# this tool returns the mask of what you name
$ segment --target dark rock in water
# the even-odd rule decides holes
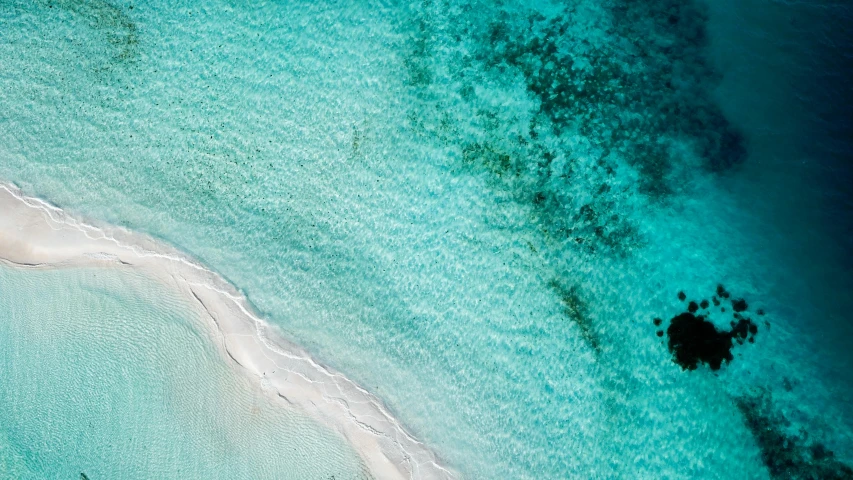
[[[656,333],[658,337],[663,337],[664,333],[662,330],[658,330]]]
[[[748,319],[742,319],[735,325],[734,325],[730,333],[734,338],[745,339],[751,335],[757,334],[757,326]]]
[[[663,320],[659,318],[655,318],[653,321],[654,325],[657,326],[661,325],[662,321]]]
[[[742,312],[746,310],[747,310],[748,306],[746,301],[743,298],[739,299],[732,300],[732,307],[735,312]]]
[[[81,472],[80,475],[80,480],[89,480],[89,478],[85,473]]]
[[[731,361],[733,358],[730,352],[732,346],[730,333],[726,332],[719,332],[712,323],[707,321],[704,316],[696,316],[691,313],[682,313],[672,319],[667,332],[669,336],[669,350],[675,354],[674,361],[684,369],[695,370],[700,362],[706,363],[714,370],[719,370],[723,361]]]
[[[679,300],[684,301],[686,298],[686,294],[682,291],[681,290],[678,294],[678,296]]]
[[[709,308],[709,300],[703,299],[698,305],[696,301],[689,301],[686,312],[672,318],[666,332],[669,336],[668,345],[670,351],[674,356],[673,360],[687,370],[695,370],[701,362],[708,364],[712,370],[719,370],[724,362],[728,363],[734,359],[731,350],[734,344],[743,345],[746,341],[753,343],[759,328],[748,318],[740,313],[747,309],[747,302],[743,298],[731,300],[735,321],[730,322],[731,330],[719,330],[707,318],[707,314],[697,315],[701,305],[702,310]],[[716,289],[717,295],[711,298],[718,307],[721,303],[718,297],[729,298],[730,294],[720,283]],[[681,300],[687,299],[683,291],[678,293]],[[662,322],[656,317],[653,321],[657,327]],[[720,312],[726,312],[726,307],[720,307]],[[662,332],[658,330],[656,334],[661,337]]]
[[[715,295],[712,299],[712,301],[715,306],[719,306],[720,304],[720,302],[716,296]]]
[[[824,479],[853,480],[853,469],[836,459],[832,451],[828,450],[823,444],[809,439],[809,435],[804,431],[799,435],[787,433],[787,427],[791,423],[773,406],[770,392],[760,389],[757,394],[746,395],[736,399],[736,404],[743,416],[747,427],[753,435],[760,450],[762,460],[767,467],[771,478],[780,480],[795,479]]]
[[[720,331],[703,316],[697,316],[688,311],[673,318],[667,332],[669,336],[669,350],[675,354],[674,361],[685,369],[692,370],[696,369],[699,363],[707,363],[712,370],[718,370],[724,361],[729,362],[733,360],[731,351],[733,339],[741,346],[747,339],[754,344],[753,334],[757,333],[757,327],[748,319],[743,319],[736,323],[732,323],[732,331]]]

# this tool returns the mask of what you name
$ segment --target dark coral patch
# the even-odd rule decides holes
[[[678,294],[678,299],[682,301],[684,301],[686,298],[686,294],[682,291],[681,290]]]
[[[658,330],[656,333],[658,337],[663,337],[664,333],[662,330]]]
[[[748,309],[748,305],[746,301],[745,300],[741,298],[742,299],[736,299],[732,300],[732,307],[735,312],[742,312]]]
[[[734,358],[731,353],[732,339],[741,345],[747,338],[752,344],[753,336],[758,332],[757,327],[748,319],[742,319],[732,327],[731,331],[720,331],[702,315],[697,316],[690,312],[685,312],[673,318],[667,331],[669,338],[669,350],[675,355],[673,360],[685,369],[692,370],[697,368],[699,363],[707,363],[712,370],[718,370],[724,361],[728,363]]]
[[[662,321],[662,319],[660,318],[655,318],[653,321],[654,325],[657,326],[661,325]]]
[[[743,416],[747,427],[751,432],[761,452],[761,457],[772,479],[853,479],[853,469],[836,459],[834,453],[819,442],[810,439],[808,433],[790,434],[787,427],[791,424],[773,405],[770,393],[765,390],[760,390],[756,393],[736,398],[736,404]]]
[[[700,362],[706,363],[714,370],[718,370],[724,360],[731,361],[733,357],[730,352],[731,348],[731,336],[726,332],[720,332],[702,316],[696,316],[688,312],[679,315],[673,318],[667,332],[669,336],[669,350],[675,354],[674,361],[684,369],[695,370]]]
[[[749,306],[744,298],[730,299],[734,311],[730,331],[718,330],[707,316],[715,314],[706,311],[710,305],[709,300],[704,299],[700,302],[690,301],[687,306],[687,311],[672,318],[667,332],[669,336],[669,351],[674,354],[673,360],[685,369],[695,370],[701,362],[708,364],[712,370],[718,370],[724,362],[729,363],[733,358],[731,351],[734,342],[742,346],[745,342],[754,343],[754,337],[758,331],[757,325],[744,313]],[[728,299],[732,296],[721,283],[716,286],[716,295],[710,297],[715,306],[720,306],[720,312],[726,312],[726,308],[721,305],[720,298]],[[686,295],[680,290],[678,298],[685,299]],[[703,313],[697,313],[701,307]]]

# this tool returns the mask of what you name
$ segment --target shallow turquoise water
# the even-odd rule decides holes
[[[236,284],[270,322],[385,400],[411,430],[468,478],[764,478],[775,447],[751,430],[750,415],[790,437],[805,465],[812,445],[822,443],[848,464],[853,458],[853,430],[844,400],[851,393],[850,356],[826,337],[847,338],[850,274],[837,264],[847,250],[820,248],[831,233],[792,205],[823,205],[819,191],[779,144],[800,126],[769,120],[793,117],[773,110],[790,93],[752,104],[754,86],[776,63],[757,73],[725,61],[733,46],[721,41],[733,18],[694,2],[533,2],[497,6],[478,2],[429,2],[407,5],[361,2],[234,5],[227,2],[126,4],[97,2],[3,3],[0,176],[80,214],[147,232],[188,250]],[[754,344],[734,347],[735,360],[721,371],[681,371],[651,322],[654,317],[668,319],[684,310],[675,293],[683,289],[693,299],[710,298],[719,282],[768,313]],[[743,398],[772,398],[768,411],[745,408]],[[727,326],[731,312],[708,317],[720,328]]]
[[[367,478],[359,459],[339,436],[275,402],[247,377],[242,376],[224,362],[208,332],[199,330],[200,321],[164,287],[129,272],[117,272],[111,269],[67,269],[51,271],[23,271],[0,267],[0,348],[3,352],[0,367],[0,431],[0,470],[4,479],[77,478],[84,472],[89,478],[248,478]]]

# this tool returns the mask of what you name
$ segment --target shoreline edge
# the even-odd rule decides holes
[[[253,312],[247,299],[228,281],[178,249],[140,233],[113,226],[98,227],[67,214],[64,210],[35,197],[26,196],[15,184],[0,181],[0,261],[21,268],[106,267],[134,269],[179,291],[189,305],[195,306],[201,317],[210,319],[219,348],[225,357],[259,380],[263,389],[280,397],[294,408],[340,433],[358,454],[371,474],[380,479],[456,479],[456,473],[441,464],[435,453],[408,433],[401,423],[391,415],[380,399],[342,374],[318,362],[308,352],[277,334],[269,324]]]

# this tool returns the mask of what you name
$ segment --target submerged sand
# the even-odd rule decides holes
[[[68,215],[61,209],[39,199],[25,196],[15,185],[0,184],[0,260],[10,264],[32,268],[58,268],[70,266],[92,266],[135,269],[174,288],[199,310],[200,318],[212,319],[206,327],[216,338],[224,357],[258,379],[267,391],[283,399],[283,405],[300,410],[342,434],[361,457],[373,476],[379,479],[449,479],[457,476],[439,463],[434,453],[408,433],[375,396],[341,374],[318,362],[302,349],[278,335],[263,320],[253,313],[245,297],[223,278],[180,251],[152,238],[117,227],[94,226]]]

